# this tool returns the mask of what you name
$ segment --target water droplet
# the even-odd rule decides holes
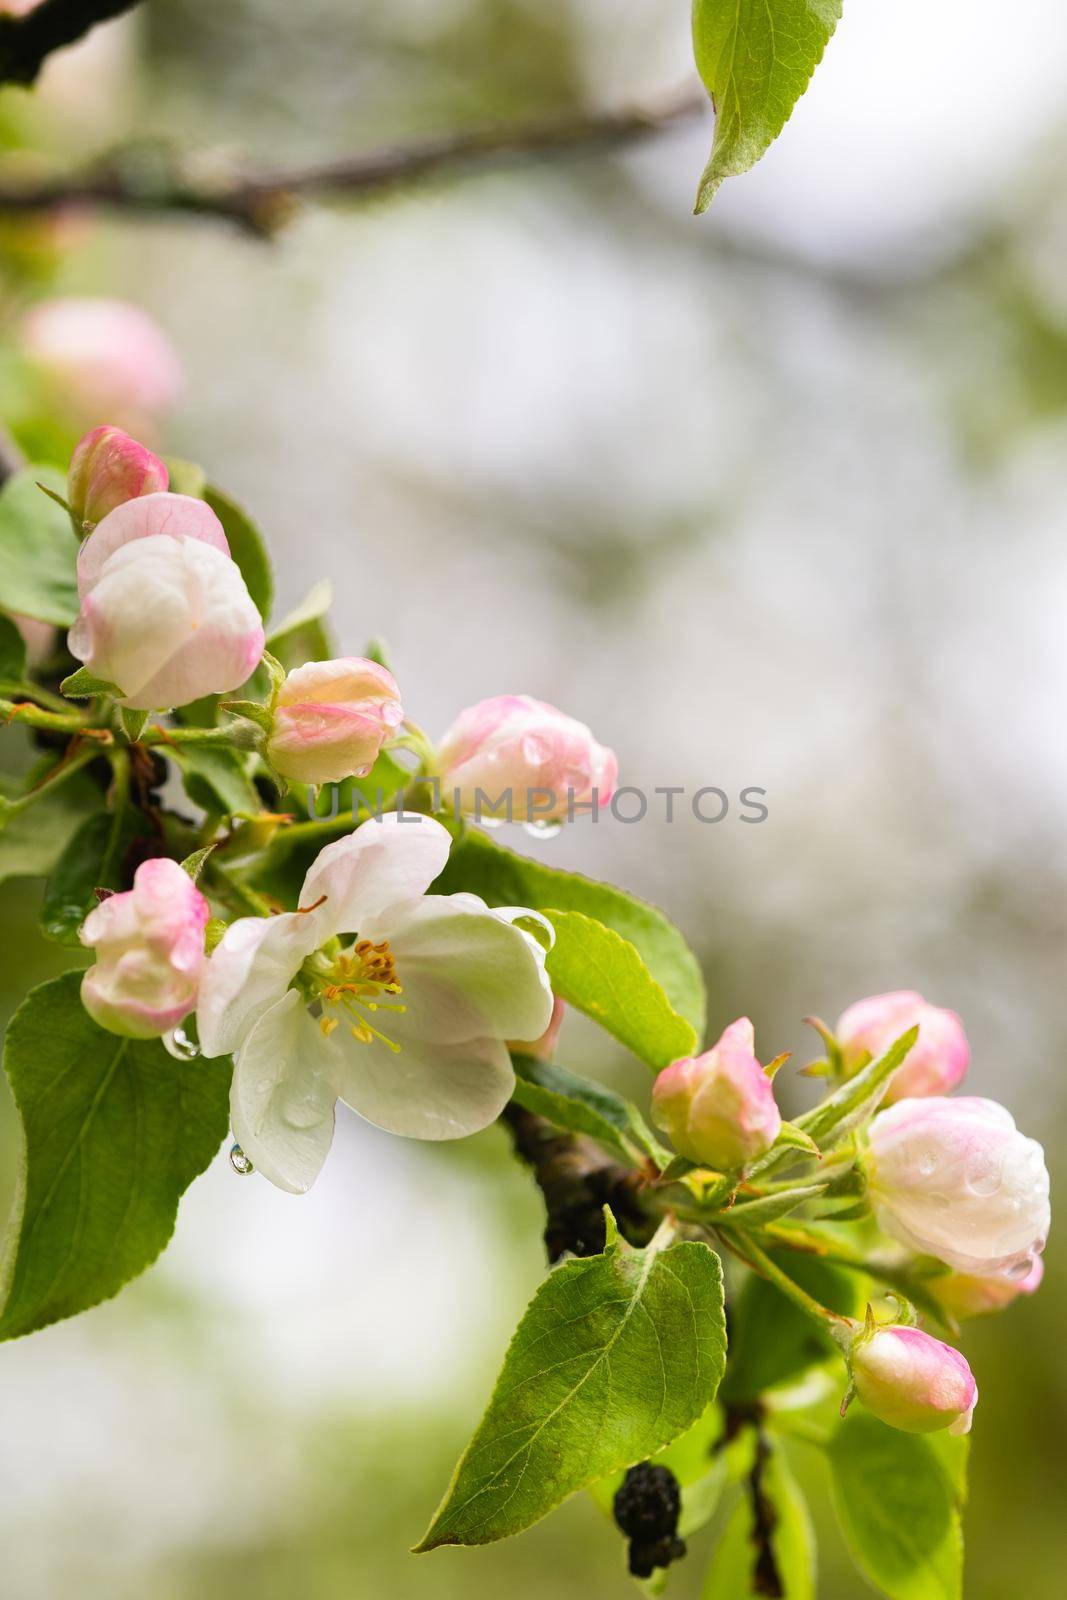
[[[235,1142],[230,1149],[229,1158],[231,1166],[238,1175],[244,1176],[254,1172],[254,1166],[239,1144]]]
[[[1011,1281],[1016,1282],[1021,1281],[1027,1277],[1033,1268],[1033,1259],[1028,1257],[1022,1261],[1015,1263],[1006,1269],[1003,1275]]]
[[[354,776],[359,779],[363,779],[370,775],[373,769],[369,763],[356,769]]]
[[[307,1129],[315,1126],[322,1121],[323,1110],[320,1096],[313,1089],[304,1093],[293,1093],[287,1096],[281,1110],[282,1119],[290,1127],[297,1130]]]
[[[528,734],[521,740],[521,750],[523,758],[529,766],[539,767],[547,763],[551,758],[553,751],[552,743],[540,735]]]
[[[974,1158],[968,1167],[965,1178],[965,1186],[973,1194],[981,1196],[989,1196],[997,1193],[1002,1186],[1002,1178],[1001,1163],[987,1152],[982,1152]]]
[[[925,1177],[929,1177],[933,1175],[937,1169],[938,1163],[937,1156],[931,1152],[925,1152],[919,1157],[918,1164],[918,1169],[921,1175]]]
[[[165,1048],[172,1057],[181,1061],[195,1060],[201,1054],[199,1045],[189,1038],[182,1027],[177,1027],[162,1035],[162,1041]]]
[[[490,830],[499,828],[503,826],[506,818],[482,814],[478,819],[483,827]]]
[[[403,720],[404,715],[403,708],[394,701],[386,701],[381,708],[381,715],[386,724],[394,727],[399,725]]]
[[[530,835],[541,840],[547,840],[555,837],[562,831],[563,823],[557,820],[543,819],[531,819],[522,824],[524,831]]]

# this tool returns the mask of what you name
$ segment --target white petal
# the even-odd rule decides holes
[[[197,1014],[198,1034],[203,1053],[210,1058],[235,1051],[263,1012],[281,999],[304,959],[328,937],[313,915],[290,913],[271,918],[246,918],[233,922],[208,960],[201,980]]]
[[[291,989],[278,1003],[262,1014],[237,1055],[231,1092],[231,1122],[236,1139],[257,1170],[277,1186],[293,1193],[305,1193],[315,1180],[330,1149],[334,1128],[336,1054],[308,1013],[299,994]]]
[[[330,1042],[338,1041],[342,1064],[339,1086],[340,1097],[366,1120],[394,1134],[429,1140],[462,1138],[491,1124],[507,1104],[514,1086],[514,1074],[506,1046],[496,1039],[474,1039],[451,1045],[407,1038],[398,1054],[377,1043],[361,1045],[339,1029]]]
[[[452,837],[440,823],[419,814],[405,813],[402,821],[394,812],[379,820],[371,818],[351,833],[322,849],[305,878],[299,904],[306,908],[325,896],[323,920],[333,932],[362,933],[365,920],[394,902],[422,896],[446,865]]]
[[[431,896],[389,908],[367,924],[367,938],[389,937],[406,1010],[395,1035],[452,1042],[477,1037],[536,1039],[546,1030],[552,1017],[553,995],[545,969],[545,953],[535,939],[490,911],[474,895],[463,894],[452,896]]]

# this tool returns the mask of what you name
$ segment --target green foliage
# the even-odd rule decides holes
[[[152,1263],[171,1237],[180,1195],[210,1161],[227,1133],[229,1062],[224,1059],[183,1064],[171,1059],[159,1041],[124,1040],[97,1027],[78,998],[81,973],[73,972],[37,987],[24,1002],[8,1027],[3,1059],[21,1121],[23,1142],[17,1198],[3,1257],[0,1339],[26,1334],[105,1300]]]
[[[664,1249],[656,1239],[644,1250],[631,1250],[611,1230],[604,1254],[560,1265],[539,1289],[518,1326],[488,1408],[419,1549],[428,1550],[444,1544],[480,1544],[503,1538],[530,1526],[569,1495],[619,1467],[644,1459],[692,1425],[714,1396],[723,1372],[726,1342],[720,1265],[714,1252],[703,1243],[681,1242]]]
[[[26,645],[12,618],[0,615],[0,681],[18,683],[23,677],[26,670]]]
[[[764,1457],[758,1479],[736,1503],[717,1548],[701,1594],[701,1600],[757,1600],[760,1595],[775,1594],[782,1600],[815,1600],[816,1552],[814,1532],[804,1497],[779,1448]]]
[[[229,747],[220,746],[174,743],[167,751],[179,766],[189,798],[208,812],[237,813],[255,813],[261,809],[261,802],[247,770],[247,756]]]
[[[67,514],[37,486],[39,481],[60,493],[65,486],[63,475],[48,467],[30,466],[14,474],[0,490],[0,608],[65,627],[74,623],[79,607],[75,572],[78,545]]]
[[[723,1398],[735,1403],[753,1400],[768,1388],[794,1380],[810,1367],[838,1353],[834,1342],[769,1280],[751,1272],[736,1300],[731,1300],[731,1352],[722,1392]],[[823,1306],[851,1317],[863,1311],[863,1278],[811,1256],[785,1250],[772,1255],[776,1264]]]
[[[478,894],[490,905],[524,905],[540,911],[573,912],[598,921],[632,945],[650,975],[661,988],[673,1011],[686,1020],[699,1040],[705,1023],[705,994],[699,966],[681,933],[657,908],[613,886],[518,855],[473,829],[465,829],[454,844],[445,870],[434,886],[434,892],[450,893],[465,889]]]
[[[9,878],[47,876],[53,869],[72,834],[88,813],[103,806],[102,790],[85,773],[79,772],[35,801],[31,807],[5,820],[0,810],[0,883]],[[0,795],[14,799],[21,791],[21,787],[0,778]],[[48,763],[32,772],[29,782],[31,786],[46,775],[52,763]]]
[[[665,1166],[670,1155],[657,1142],[635,1106],[597,1083],[581,1078],[555,1063],[521,1055],[512,1055],[516,1076],[515,1101],[563,1130],[592,1138],[614,1150],[626,1160],[632,1162],[650,1158],[660,1167]]]
[[[856,1406],[849,1412],[832,1439],[829,1452],[835,1508],[847,1543],[857,1567],[874,1587],[891,1600],[957,1600],[962,1593],[962,1539],[956,1486],[936,1447],[927,1438],[893,1429]]]
[[[96,677],[85,668],[81,667],[64,679],[60,686],[62,694],[71,699],[91,699],[98,695],[121,696],[122,692],[117,685],[109,681]]]
[[[131,807],[121,806],[114,810],[98,811],[84,821],[67,844],[47,882],[39,925],[45,936],[62,944],[79,945],[78,929],[96,902],[96,888],[119,890],[128,888],[132,874],[125,870],[129,852],[136,842],[150,836],[150,825],[145,817]]]
[[[258,529],[243,509],[231,498],[212,484],[203,489],[202,497],[218,517],[226,534],[231,556],[240,569],[251,597],[264,621],[269,617],[274,597],[274,583],[272,567],[264,541]]]
[[[831,1143],[841,1140],[875,1112],[883,1099],[892,1075],[902,1063],[918,1037],[918,1026],[910,1029],[892,1044],[883,1056],[870,1062],[858,1073],[819,1105],[797,1118],[795,1126],[814,1140],[821,1150],[829,1149]]]
[[[333,636],[326,619],[333,597],[332,584],[327,580],[322,580],[313,586],[303,601],[276,626],[266,640],[267,648],[288,671],[310,660],[329,659],[336,653]]]
[[[648,970],[634,946],[614,930],[578,911],[544,910],[556,933],[555,941],[545,964],[555,993],[592,1017],[651,1067],[661,1068],[694,1051],[698,1040],[692,1025],[673,1010],[663,989]]]
[[[842,0],[693,0],[693,36],[697,68],[717,111],[712,153],[700,182],[695,210],[705,211],[724,178],[744,173],[757,162],[784,127],[798,98],[803,94],[842,13]]]

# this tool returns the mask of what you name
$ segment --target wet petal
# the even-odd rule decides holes
[[[337,1042],[340,1061],[339,1092],[344,1102],[369,1122],[392,1133],[427,1140],[462,1138],[491,1124],[507,1104],[514,1086],[514,1075],[506,1045],[498,1039],[472,1039],[455,1045],[406,1037],[400,1051],[395,1053],[382,1044],[361,1045],[340,1029],[330,1042]]]
[[[332,932],[362,933],[367,920],[394,902],[421,897],[445,867],[452,838],[440,823],[421,815],[406,812],[402,820],[393,812],[380,819],[371,819],[321,851],[306,876],[299,904],[305,908],[326,896],[322,919]]]
[[[198,1033],[203,1052],[208,1058],[236,1051],[263,1012],[280,1000],[306,957],[326,938],[315,916],[292,913],[270,918],[244,918],[232,923],[208,961],[202,977],[197,1012]]]
[[[312,1186],[331,1147],[337,1091],[334,1079],[336,1055],[296,991],[289,990],[280,1001],[260,1016],[237,1055],[231,1092],[231,1122],[236,1139],[256,1169],[278,1187],[293,1193],[304,1193]]]

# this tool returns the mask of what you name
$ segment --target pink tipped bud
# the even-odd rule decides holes
[[[68,502],[77,521],[91,526],[99,522],[111,511],[124,502],[168,489],[169,472],[159,457],[118,428],[107,425],[93,429],[82,438],[73,452],[68,473],[67,492]]]
[[[78,554],[79,617],[69,635],[70,650],[94,676],[117,685],[127,707],[148,710],[180,706],[208,694],[231,692],[247,680],[263,653],[264,637],[261,621],[236,564],[229,557],[227,541],[219,519],[204,502],[188,496],[158,493],[127,501],[108,514],[83,543]]]
[[[443,802],[450,806],[456,793],[461,811],[488,815],[495,804],[499,815],[515,821],[562,821],[593,807],[609,803],[617,781],[617,763],[614,753],[597,742],[588,727],[547,704],[524,695],[487,698],[461,713],[440,743],[439,762]]]
[[[886,1097],[887,1103],[907,1097],[945,1094],[957,1086],[967,1072],[970,1056],[969,1045],[959,1016],[954,1012],[931,1005],[916,991],[896,991],[863,999],[850,1006],[839,1019],[836,1032],[848,1070],[856,1071],[869,1060],[882,1056],[895,1040],[917,1023],[920,1031],[916,1042],[891,1081]]]
[[[305,664],[289,673],[280,689],[267,751],[268,758],[279,773],[290,781],[314,784],[337,782],[354,775],[364,776],[374,764],[385,740],[395,735],[404,715],[396,681],[386,668],[365,658],[346,658]]]
[[[924,1433],[946,1429],[953,1434],[968,1433],[979,1394],[967,1360],[954,1348],[913,1327],[892,1325],[859,1335],[850,1353],[851,1376],[857,1395],[867,1409],[888,1425],[907,1432]]]
[[[961,1272],[975,1274],[1028,1272],[1034,1256],[1043,1250],[1050,1224],[1049,1179],[1041,1146],[1018,1131],[1008,1110],[993,1101],[976,1097],[904,1099],[876,1116],[869,1127],[869,1149],[864,1162],[870,1196],[883,1230],[918,1253],[933,1255]]]
[[[81,943],[96,951],[97,961],[84,974],[80,995],[87,1010],[101,1026],[121,1036],[143,1039],[157,1037],[177,1026],[195,1007],[204,958],[204,930],[210,915],[208,903],[183,869],[169,858],[147,860],[137,869],[132,890],[108,897],[88,915],[80,931]]]
[[[928,1281],[928,1291],[943,1309],[958,1320],[994,1313],[1003,1310],[1019,1296],[1033,1294],[1041,1284],[1045,1272],[1042,1256],[1035,1256],[1031,1263],[1021,1262],[1013,1272],[985,1274],[950,1273]]]
[[[102,415],[115,417],[130,425],[149,423],[172,405],[181,383],[181,369],[173,345],[154,319],[138,306],[115,299],[66,297],[43,301],[31,309],[22,325],[23,349],[55,389],[57,401],[71,416],[89,421]]]
[[[659,1074],[653,1091],[652,1112],[654,1123],[669,1135],[679,1153],[695,1162],[726,1172],[745,1166],[767,1151],[778,1136],[782,1124],[770,1080],[754,1054],[754,1029],[749,1018],[741,1018],[730,1025],[712,1049],[697,1057],[678,1060]]]

